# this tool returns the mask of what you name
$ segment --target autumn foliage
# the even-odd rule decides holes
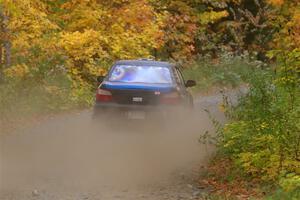
[[[258,62],[261,70],[258,74],[244,73],[243,81],[249,78],[249,93],[234,110],[228,123],[222,130],[221,150],[248,176],[263,181],[274,181],[287,190],[300,189],[300,148],[299,126],[300,20],[300,0],[294,0],[0,0],[0,125],[8,119],[12,113],[22,114],[45,113],[89,106],[93,103],[96,76],[106,74],[108,68],[115,60],[124,59],[151,58],[176,62],[189,69],[184,73],[200,79],[205,85],[222,84],[228,80],[234,84],[239,77],[232,72],[230,65],[237,65],[242,62],[247,62],[245,55]],[[205,77],[204,72],[209,72],[210,77]],[[224,63],[224,55],[230,62]]]
[[[230,51],[240,55],[245,51],[256,52],[259,59],[264,59],[268,50],[272,49],[286,42],[278,41],[282,39],[295,41],[295,46],[299,45],[299,13],[297,1],[271,0],[255,0],[251,1],[239,0],[190,0],[186,1],[174,0],[104,0],[100,1],[94,0],[61,0],[55,1],[33,0],[1,0],[0,14],[1,18],[1,51],[0,58],[2,75],[7,68],[17,71],[21,70],[15,75],[20,76],[30,75],[33,71],[37,71],[46,63],[54,67],[60,64],[73,83],[74,88],[81,85],[91,84],[98,73],[105,73],[108,66],[117,59],[127,59],[148,57],[171,60],[183,63],[189,62],[202,55],[210,54],[215,58],[224,51]],[[52,57],[60,57],[60,63],[51,63]]]

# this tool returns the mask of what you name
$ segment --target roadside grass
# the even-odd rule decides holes
[[[91,105],[93,101],[93,93],[91,87],[85,87],[78,89],[74,89],[71,81],[65,74],[58,74],[60,75],[52,76],[39,80],[37,77],[7,78],[0,83],[0,134],[4,132],[8,132],[24,123],[37,120],[46,116],[62,112],[85,108]]]
[[[300,151],[300,125],[300,97],[299,78],[297,74],[290,66],[293,66],[293,60],[289,58],[289,62],[277,63],[276,70],[274,74],[274,68],[258,69],[248,75],[245,80],[249,88],[249,92],[240,98],[237,105],[231,105],[226,102],[223,103],[225,108],[225,114],[228,120],[225,125],[216,127],[217,133],[207,137],[216,141],[217,155],[208,168],[207,173],[211,176],[205,177],[207,185],[214,188],[213,196],[227,197],[223,199],[289,199],[293,200],[300,199],[300,163],[299,159]]]
[[[252,72],[256,70],[264,64],[260,62],[253,60],[246,55],[244,56],[232,56],[227,54],[223,54],[219,59],[212,59],[208,57],[202,57],[188,67],[183,69],[183,74],[185,79],[189,79],[196,80],[197,84],[192,90],[194,93],[201,92],[206,92],[214,88],[222,88],[226,87],[233,88],[237,87],[246,82]]]

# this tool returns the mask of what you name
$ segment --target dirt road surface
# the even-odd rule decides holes
[[[1,135],[0,140],[0,200],[6,200],[127,200],[155,200],[168,199],[172,200],[187,199],[200,199],[204,192],[196,186],[195,180],[200,167],[206,163],[214,148],[205,145],[201,145],[198,141],[199,136],[207,130],[212,130],[212,125],[204,109],[210,110],[213,116],[220,120],[224,120],[223,114],[219,111],[218,106],[222,99],[221,94],[211,96],[200,96],[195,99],[195,114],[178,123],[165,124],[167,128],[161,130],[154,125],[146,125],[140,122],[138,127],[131,124],[121,123],[112,127],[105,127],[100,123],[96,125],[92,123],[90,110],[84,111],[74,114],[61,115],[45,121],[33,127],[28,127],[9,134]]]

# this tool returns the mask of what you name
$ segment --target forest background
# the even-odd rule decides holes
[[[17,118],[88,107],[93,104],[96,76],[105,74],[115,60],[124,59],[150,58],[175,62],[182,66],[185,76],[199,80],[197,91],[216,86],[248,84],[249,93],[241,98],[238,105],[223,105],[229,122],[220,128],[216,142],[223,156],[229,159],[235,171],[265,183],[270,183],[285,195],[299,195],[300,181],[300,108],[299,103],[300,45],[300,0],[0,0],[0,125],[15,122]]]

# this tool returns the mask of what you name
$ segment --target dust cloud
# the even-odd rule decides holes
[[[185,170],[204,163],[212,151],[211,147],[198,144],[198,138],[202,132],[213,129],[211,123],[203,109],[216,108],[218,97],[211,99],[203,99],[198,101],[193,113],[185,116],[181,116],[179,121],[166,121],[160,125],[147,121],[120,120],[113,123],[92,120],[92,111],[84,111],[76,114],[64,115],[47,120],[34,127],[28,127],[13,133],[1,136],[0,141],[0,199],[26,199],[25,196],[36,190],[51,192],[56,195],[67,191],[90,191],[109,190],[109,188],[125,188],[136,187],[140,185],[154,185],[164,181],[178,171]],[[215,114],[221,118],[222,114]],[[53,196],[48,199],[57,199]]]

